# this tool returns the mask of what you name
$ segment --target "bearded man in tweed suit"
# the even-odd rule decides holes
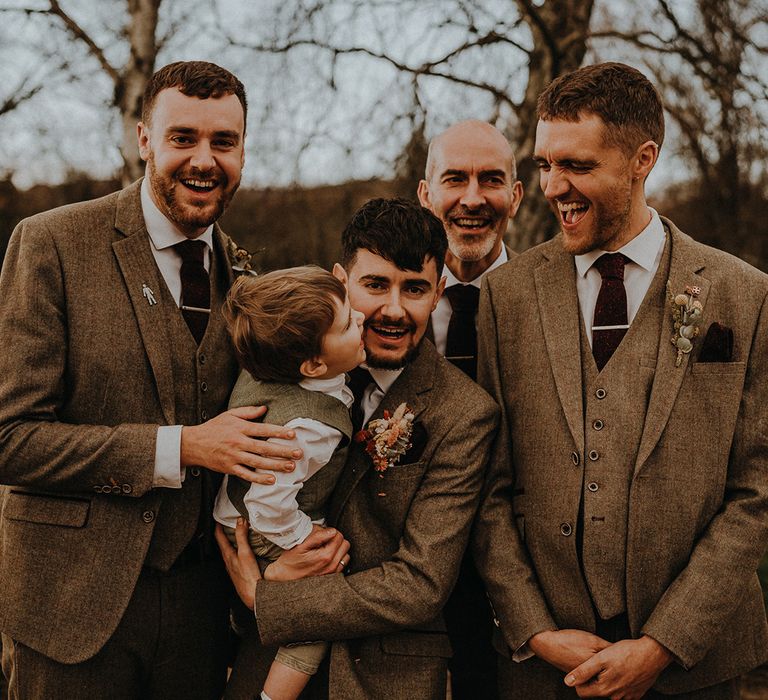
[[[293,450],[256,439],[262,436],[291,436],[280,429],[249,422],[261,414],[253,407],[222,413],[238,371],[219,310],[232,279],[231,242],[215,223],[238,187],[243,162],[246,107],[244,87],[234,75],[212,63],[188,62],[168,65],[153,76],[146,90],[138,133],[140,153],[147,162],[147,178],[107,197],[50,211],[21,222],[11,238],[0,281],[0,335],[12,350],[0,353],[0,483],[5,484],[0,515],[0,628],[3,634],[3,665],[11,698],[218,698],[226,676],[227,580],[212,540],[211,507],[221,473],[233,473],[253,481],[274,478],[253,468],[289,468]],[[189,303],[189,269],[203,302]]]
[[[543,191],[560,221],[561,235],[523,254],[489,277],[480,306],[480,379],[503,407],[502,425],[486,496],[478,517],[475,550],[503,634],[501,671],[503,698],[576,698],[574,697],[737,699],[738,676],[768,659],[768,630],[756,568],[768,538],[768,278],[742,261],[692,240],[645,204],[644,183],[656,161],[664,134],[662,105],[656,90],[639,71],[618,63],[587,66],[554,81],[540,97],[535,154]]]

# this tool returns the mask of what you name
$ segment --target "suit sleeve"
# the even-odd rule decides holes
[[[768,540],[768,412],[768,297],[763,297],[750,351],[742,397],[732,442],[722,506],[707,526],[693,549],[688,563],[662,596],[641,631],[667,647],[687,669],[701,661],[755,581],[755,572]]]
[[[471,547],[479,572],[484,580],[501,630],[510,649],[515,652],[538,632],[557,629],[547,605],[517,528],[511,498],[514,481],[513,453],[498,358],[499,334],[507,329],[498,330],[490,284],[484,283],[481,293],[479,315],[479,350],[478,381],[496,400],[501,408],[501,421],[498,436],[491,457],[471,543]]]
[[[68,366],[68,337],[66,283],[55,239],[47,225],[53,225],[52,219],[36,218],[21,222],[12,235],[0,278],[0,337],[5,345],[0,355],[0,483],[59,492],[93,492],[95,486],[112,485],[116,494],[139,496],[152,487],[157,425],[124,424],[115,426],[74,424],[61,418],[75,370]],[[81,274],[87,274],[90,261],[84,261]]]
[[[474,410],[456,414],[462,429],[454,429],[453,421],[448,421],[443,435],[429,437],[437,441],[422,481],[411,504],[397,551],[380,565],[345,577],[339,574],[282,583],[263,581],[257,585],[255,611],[262,640],[266,644],[312,639],[336,640],[385,633],[430,622],[439,615],[454,585],[478,501],[483,472],[497,421],[496,408],[486,396],[483,403]],[[459,400],[455,395],[440,400]]]

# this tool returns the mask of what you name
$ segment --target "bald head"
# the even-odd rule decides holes
[[[469,120],[455,124],[433,139],[429,147],[425,178],[419,184],[418,195],[421,203],[442,220],[449,242],[449,250],[445,263],[459,280],[469,282],[484,272],[500,255],[509,219],[515,215],[522,198],[522,184],[517,180],[514,154],[507,140],[500,131],[488,123],[477,120]]]
[[[505,136],[494,126],[486,122],[472,119],[460,122],[450,127],[432,139],[429,145],[425,174],[427,180],[432,179],[436,167],[436,163],[440,161],[444,150],[451,150],[461,147],[469,149],[475,152],[494,151],[506,164],[511,183],[516,180],[516,164],[514,154],[510,145]]]

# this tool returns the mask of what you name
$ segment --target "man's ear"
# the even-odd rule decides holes
[[[144,161],[148,161],[151,150],[149,130],[148,126],[142,122],[137,122],[137,136],[139,152],[140,156]]]
[[[432,211],[428,182],[423,179],[418,183],[417,194],[421,206],[426,208]]]
[[[653,141],[649,140],[638,147],[630,164],[633,176],[633,180],[639,180],[643,181],[649,175],[657,160],[659,155],[659,146]]]
[[[518,211],[524,195],[524,189],[521,181],[517,180],[514,183],[512,187],[512,197],[509,212],[509,218],[513,219]]]
[[[446,284],[447,276],[442,276],[437,286],[436,290],[436,294],[433,303],[432,307],[432,311],[434,311],[439,301],[443,294]]]
[[[348,276],[345,270],[340,263],[335,263],[332,269],[332,274],[338,279],[347,287],[348,285]]]
[[[316,378],[321,377],[326,374],[328,368],[325,362],[321,358],[317,357],[303,361],[299,369],[302,375],[307,378]]]

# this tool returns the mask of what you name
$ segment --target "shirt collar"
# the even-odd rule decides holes
[[[447,265],[444,265],[443,274],[446,279],[446,288],[460,284],[471,284],[479,288],[481,287],[482,278],[487,274],[508,261],[506,246],[502,245],[500,253],[487,270],[486,270],[468,283],[461,282],[452,272]]]
[[[648,225],[636,236],[621,248],[614,252],[623,254],[633,262],[648,271],[653,271],[656,259],[664,245],[665,237],[664,227],[658,214],[654,209],[648,207],[651,214],[651,219]],[[586,276],[587,272],[600,256],[609,251],[597,249],[581,255],[575,255],[575,263],[578,274],[582,277]]]
[[[188,239],[159,209],[154,202],[149,191],[149,180],[146,176],[141,183],[141,200],[142,210],[148,234],[156,250],[163,250]],[[210,250],[213,246],[213,224],[195,239],[205,242]]]
[[[376,368],[370,368],[365,362],[361,366],[369,371],[374,381],[381,391],[386,394],[402,372],[404,368],[395,369],[395,370]]]
[[[346,377],[343,372],[342,374],[329,378],[304,378],[299,382],[299,386],[309,391],[314,391],[330,395],[342,401],[347,407],[351,406],[354,400],[352,393],[346,385]]]

